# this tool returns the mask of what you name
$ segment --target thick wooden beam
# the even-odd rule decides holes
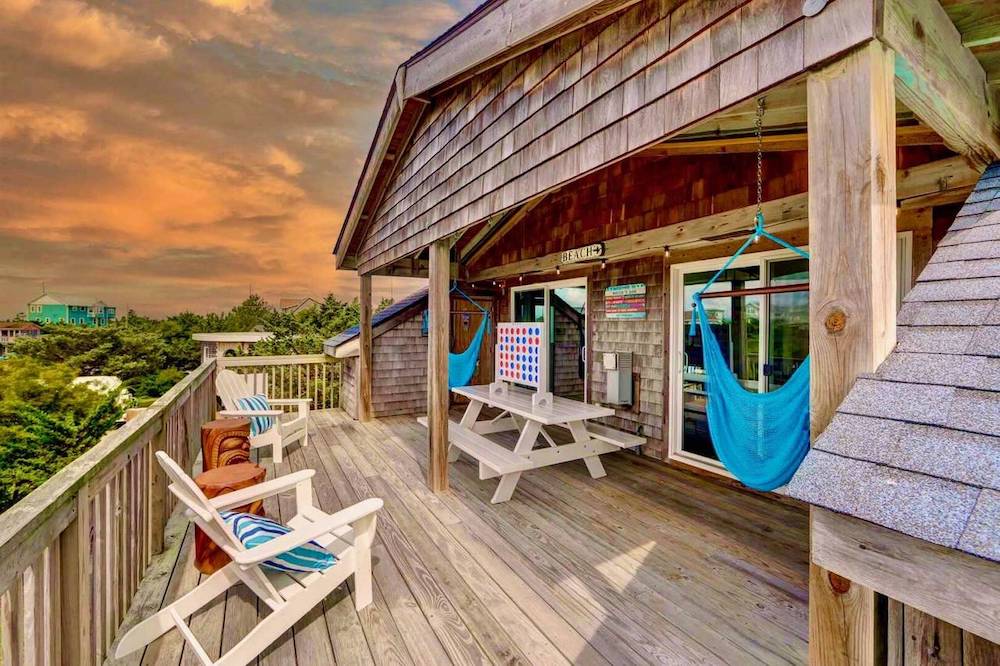
[[[373,340],[372,309],[372,275],[360,275],[360,283],[359,306],[360,311],[359,334],[359,349],[358,394],[357,407],[358,419],[363,422],[370,421],[373,417],[372,390],[372,362]]]
[[[664,246],[688,245],[707,242],[732,233],[750,230],[756,205],[739,208],[667,226],[640,232],[604,241],[606,259],[616,259],[661,253]],[[807,195],[803,193],[765,202],[762,207],[770,229],[772,224],[777,225],[784,231],[805,226],[807,213]],[[509,263],[484,269],[470,276],[471,281],[554,270],[559,264],[561,253],[557,252],[532,259]]]
[[[993,642],[1000,643],[1000,568],[993,562],[950,548],[934,544],[859,519],[814,507],[811,518],[812,559],[819,566],[837,571],[860,584],[898,600],[904,604],[964,629]]]
[[[741,153],[756,152],[757,140],[752,136],[732,136],[730,137],[705,137],[701,138],[685,137],[667,141],[647,149],[644,154],[660,157],[670,156]],[[762,147],[765,152],[798,151],[807,149],[807,131],[799,131],[765,135],[762,140]],[[944,142],[937,133],[930,129],[921,125],[897,127],[897,145],[940,145]]]
[[[513,229],[533,210],[546,198],[547,192],[527,202],[509,216],[505,217],[491,229],[490,234],[475,247],[470,250],[469,254],[463,257],[461,263],[465,265],[471,265],[483,256],[507,234]]]
[[[634,4],[638,0],[563,0],[559,2],[524,2],[513,0],[503,0],[475,13],[452,28],[447,33],[409,61],[405,90],[405,96],[422,94],[446,82],[450,82],[478,66],[495,66],[545,42]]]
[[[895,101],[893,83],[893,53],[876,40],[810,76],[807,83],[809,148],[810,294],[811,431],[814,438],[824,429],[859,374],[874,371],[895,344],[896,258]],[[812,562],[810,576],[810,664],[874,664],[876,657],[876,605],[873,591]]]
[[[996,102],[987,85],[986,74],[977,59],[963,43],[962,36],[937,0],[886,0],[882,5],[879,38],[895,51],[894,73],[899,100],[918,116],[923,122],[939,133],[950,148],[984,166],[1000,158],[1000,137]]]
[[[429,259],[430,263],[428,285],[429,332],[428,337],[428,393],[427,397],[429,449],[428,484],[435,493],[448,490],[448,410],[449,406],[448,371],[450,313],[449,284],[450,262],[450,244],[447,238],[432,243],[429,247]]]
[[[750,228],[756,206],[746,206],[667,226],[605,240],[605,259],[618,260],[660,253],[664,247],[689,249],[717,242],[725,236],[746,231]],[[897,171],[896,178],[899,207],[903,209],[924,208],[935,203],[964,201],[980,174],[979,170],[971,167],[963,157],[952,157]],[[808,194],[801,193],[765,202],[762,208],[770,230],[787,234],[807,227]],[[553,271],[560,262],[561,252],[554,252],[540,257],[484,268],[468,275],[470,280],[494,279],[516,275]]]

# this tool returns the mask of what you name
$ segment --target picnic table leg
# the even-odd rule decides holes
[[[594,455],[582,458],[592,478],[601,478],[606,476],[606,472],[600,460],[598,455]],[[591,438],[582,421],[573,421],[568,424],[570,430],[576,443],[589,441]]]
[[[483,406],[482,402],[475,400],[470,401],[461,420],[461,425],[471,430],[478,419]],[[459,458],[461,453],[459,448],[449,443],[448,454],[448,463],[455,463]]]
[[[514,450],[516,454],[525,455],[531,452],[539,434],[541,427],[536,421],[526,420]],[[508,501],[511,497],[521,475],[521,472],[512,472],[501,476],[500,481],[491,502],[494,504]]]

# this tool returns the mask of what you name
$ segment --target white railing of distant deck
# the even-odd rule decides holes
[[[305,355],[222,357],[217,358],[218,367],[232,370],[247,377],[252,384],[254,392],[264,394],[271,398],[312,398],[312,409],[329,409],[337,406],[339,376],[334,359],[324,354]]]

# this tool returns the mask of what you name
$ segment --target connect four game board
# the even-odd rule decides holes
[[[544,390],[546,357],[544,352],[545,348],[545,328],[543,324],[521,323],[497,323],[496,380],[509,382]]]

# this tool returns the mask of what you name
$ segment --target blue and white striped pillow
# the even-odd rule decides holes
[[[271,409],[266,396],[262,394],[255,394],[255,395],[243,398],[237,400],[239,407],[244,410],[249,410],[258,411]],[[250,416],[251,436],[257,436],[269,430],[274,424],[274,417],[266,416]]]
[[[305,573],[325,570],[337,562],[337,558],[315,541],[310,541],[287,552],[261,562],[263,567],[282,572],[301,572]],[[226,511],[220,514],[235,535],[247,549],[252,549],[292,531],[285,526],[270,519],[252,514]]]

